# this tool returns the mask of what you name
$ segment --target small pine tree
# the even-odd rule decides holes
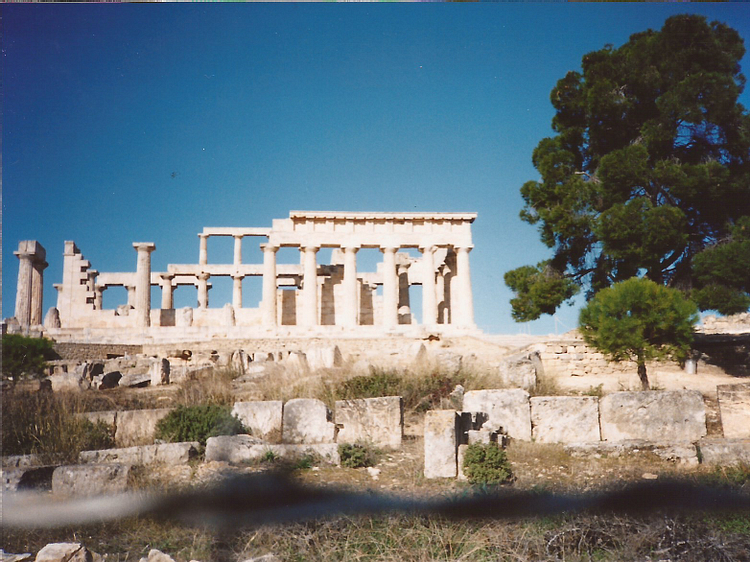
[[[650,388],[645,364],[647,360],[671,357],[682,362],[689,352],[693,337],[693,326],[698,318],[696,305],[684,297],[681,292],[642,278],[631,278],[599,292],[579,314],[579,328],[586,342],[615,361],[634,360],[637,364],[638,374],[644,391]]]

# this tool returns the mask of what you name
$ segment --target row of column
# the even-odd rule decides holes
[[[469,263],[469,253],[472,247],[457,247],[457,258],[455,284],[452,294],[452,323],[470,328],[474,323]],[[317,257],[318,246],[301,246],[303,272],[300,316],[297,324],[302,326],[314,326],[318,324]],[[383,325],[387,328],[395,328],[398,324],[399,280],[396,259],[398,247],[391,246],[380,249],[384,253],[383,265]],[[344,246],[343,305],[341,309],[341,326],[353,327],[358,325],[358,306],[356,254],[359,248],[355,246]],[[262,248],[264,256],[263,268],[262,321],[265,326],[275,326],[277,322],[276,295],[276,253],[280,247],[263,243]],[[435,246],[422,248],[424,273],[422,294],[423,298],[423,325],[436,325],[438,320],[437,292],[434,262]]]
[[[456,274],[454,279],[455,287],[451,292],[452,312],[451,319],[454,324],[468,327],[474,324],[469,262],[470,247],[457,247],[456,252]],[[303,272],[302,285],[302,306],[298,324],[302,326],[314,326],[318,324],[317,255],[318,246],[309,245],[301,247]],[[133,243],[137,253],[135,293],[135,308],[138,326],[145,327],[150,325],[150,296],[151,254],[155,249],[154,243]],[[383,325],[387,328],[395,328],[398,324],[399,282],[396,258],[398,247],[390,246],[381,249],[384,255],[383,264]],[[342,248],[344,255],[343,300],[341,323],[343,327],[355,327],[358,323],[358,305],[356,255],[359,248],[355,246],[346,246]],[[262,308],[262,324],[271,327],[277,325],[276,277],[276,253],[280,247],[262,243],[263,259]],[[438,322],[437,292],[434,259],[435,246],[420,248],[423,255],[423,325],[434,325]],[[173,306],[174,274],[161,274],[162,308],[170,310]],[[198,308],[208,308],[208,272],[197,275]],[[233,276],[233,304],[237,309],[242,307],[242,276]],[[207,235],[201,235],[200,261],[205,264]],[[240,236],[235,236],[235,263],[241,263]],[[25,268],[32,266],[32,259],[25,259],[26,254],[16,252]],[[37,265],[33,269],[41,279],[41,267]],[[38,323],[41,323],[41,306],[39,306]],[[17,318],[19,313],[18,304],[23,299],[17,299]],[[29,280],[34,277],[29,272]]]

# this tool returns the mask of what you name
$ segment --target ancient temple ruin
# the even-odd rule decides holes
[[[58,292],[56,310],[51,310],[45,327],[54,338],[85,331],[88,337],[127,333],[153,337],[195,337],[217,334],[240,337],[319,334],[415,333],[419,330],[456,333],[475,330],[469,260],[472,247],[471,227],[476,213],[386,213],[308,212],[292,211],[288,219],[274,219],[270,228],[204,228],[199,237],[198,264],[169,264],[166,271],[152,271],[150,254],[157,249],[153,242],[134,243],[136,261],[135,272],[99,272],[92,267],[72,240],[65,242],[63,280],[55,286]],[[34,241],[21,242],[22,247],[34,249],[18,253],[22,263],[18,286],[40,287],[45,251]],[[214,264],[208,262],[208,239],[212,237],[233,237],[234,245],[233,263]],[[212,277],[232,278],[232,302],[221,308],[208,308]],[[258,308],[243,307],[243,280],[252,276],[262,277],[262,294]],[[357,252],[365,248],[379,249],[383,256],[375,272],[357,271]],[[197,306],[174,309],[174,291],[183,284],[197,287]],[[128,303],[113,309],[102,308],[104,291],[117,286],[128,288]],[[262,248],[262,263],[243,263],[242,246],[253,240]],[[23,306],[34,310],[15,315],[21,326],[41,323],[41,298],[37,310],[28,304]],[[282,247],[299,250],[299,263],[277,264],[277,253]],[[409,287],[421,285],[421,303],[410,302]],[[318,253],[321,248],[332,248],[330,264],[319,263]],[[161,288],[161,303],[157,308],[151,301],[151,288],[155,285]],[[414,307],[421,306],[421,324],[415,323]],[[37,285],[29,284],[27,278],[37,279]]]

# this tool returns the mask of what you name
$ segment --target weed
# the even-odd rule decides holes
[[[468,446],[464,456],[463,469],[470,483],[484,485],[495,485],[510,481],[512,477],[511,467],[505,451],[495,443],[484,444],[475,443]]]
[[[596,386],[591,385],[588,390],[581,393],[585,396],[597,397],[601,398],[604,394],[603,388],[603,384],[600,384]]]
[[[232,415],[228,406],[222,406],[214,404],[205,404],[193,406],[178,406],[157,423],[155,437],[168,442],[198,441],[204,446],[207,438],[220,435],[235,435],[239,433],[248,433],[238,418]]]
[[[357,443],[358,444],[340,444],[338,448],[342,467],[348,468],[363,468],[373,466],[376,462],[376,456],[374,451],[369,447],[365,445]]]
[[[279,460],[279,455],[273,451],[274,450],[268,449],[264,454],[261,459],[261,462],[268,463],[274,463]]]
[[[180,387],[176,395],[176,403],[183,406],[191,406],[209,404],[231,406],[235,400],[231,382],[239,375],[236,371],[229,369],[213,369],[197,378],[186,381]]]

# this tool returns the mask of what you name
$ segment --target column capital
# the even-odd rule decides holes
[[[201,281],[206,281],[210,278],[210,274],[208,273],[203,272],[196,275],[196,278]]]
[[[469,244],[467,245],[455,245],[454,248],[457,252],[460,251],[470,252],[474,247],[474,245]]]
[[[163,272],[165,273],[159,273],[160,278],[166,281],[170,281],[174,279],[175,277],[175,273],[167,272]]]
[[[155,244],[151,242],[134,242],[133,247],[139,252],[153,252],[156,248]]]
[[[418,247],[419,251],[423,253],[428,252],[433,253],[437,250],[438,246],[435,244],[430,243],[428,244],[422,244]]]
[[[344,244],[339,247],[346,253],[356,253],[361,249],[361,245],[357,244]]]
[[[263,243],[259,245],[259,246],[263,252],[273,252],[273,253],[277,252],[280,248],[280,246],[271,244],[269,243]]]
[[[209,236],[209,234],[204,233],[200,232],[202,233],[198,233],[197,236],[202,239],[207,239]]]
[[[244,274],[234,273],[232,275],[231,273],[231,278],[236,281],[237,280],[241,280],[245,278],[245,276]]]
[[[399,246],[393,245],[385,245],[387,246],[382,246],[380,247],[380,251],[384,253],[393,253],[395,254],[400,248]]]
[[[306,252],[316,252],[320,249],[320,245],[309,244],[305,244],[307,245],[302,245],[300,246],[300,250]]]

